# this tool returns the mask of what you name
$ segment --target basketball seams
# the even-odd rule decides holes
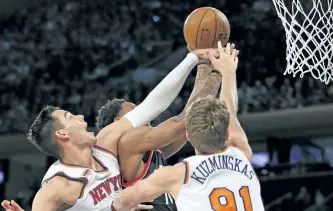
[[[214,36],[215,34],[214,39],[212,43],[212,48],[214,48],[214,44],[216,39],[217,33],[217,18],[216,14],[214,10],[212,10],[215,18],[215,27]]]
[[[206,14],[210,9],[208,7],[207,9],[204,13],[198,25],[196,37],[196,48],[198,48],[198,37],[200,26]]]
[[[190,16],[188,16],[185,21],[184,26],[183,33],[185,37],[186,35],[186,30],[185,26],[187,25],[190,18]],[[191,14],[191,16],[192,16],[196,15],[199,11],[200,13],[200,9],[198,9],[194,10]]]
[[[227,32],[228,31],[226,28],[226,26],[229,26],[230,29],[230,23],[229,22],[226,16],[224,14],[222,15],[223,17],[223,22],[220,22],[221,27],[224,32]],[[226,40],[228,41],[230,37],[230,34],[231,30],[229,30],[229,34],[228,32],[227,35],[227,36],[225,40]],[[226,44],[227,44],[227,42],[223,43]]]

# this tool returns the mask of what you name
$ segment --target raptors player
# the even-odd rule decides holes
[[[237,119],[237,95],[236,78],[235,73],[237,68],[238,60],[236,54],[236,50],[230,51],[230,43],[224,51],[219,43],[220,58],[218,59],[211,57],[211,61],[215,68],[221,72],[222,76],[222,87],[220,100],[209,97],[201,99],[192,104],[186,114],[186,130],[188,138],[196,150],[196,155],[187,159],[183,162],[172,167],[165,167],[158,170],[146,179],[139,182],[135,185],[122,191],[112,205],[112,209],[118,211],[125,211],[135,206],[140,202],[150,200],[163,193],[170,193],[176,200],[176,204],[179,211],[198,211],[209,210],[222,211],[226,210],[251,211],[263,211],[264,209],[261,198],[260,185],[258,180],[251,165],[252,153],[245,134]]]
[[[184,112],[183,113],[164,122],[157,126],[158,130],[149,126],[141,127],[136,130],[131,130],[123,135],[119,143],[118,152],[118,156],[123,179],[123,187],[128,187],[135,184],[139,180],[146,178],[159,168],[166,165],[166,159],[171,156],[184,146],[187,140],[185,135]],[[199,98],[211,95],[215,97],[220,87],[221,81],[221,76],[216,71],[210,71],[209,65],[199,65],[196,79],[194,89],[184,110],[194,101]],[[122,99],[113,99],[112,101],[108,101],[99,111],[96,125],[99,130],[119,119],[135,108],[135,104],[126,101]],[[148,204],[154,205],[152,210],[157,211],[173,211],[178,210],[171,195],[167,193],[158,197]],[[179,124],[183,124],[183,130],[179,136],[178,130]],[[174,137],[175,133],[179,137]]]
[[[43,180],[42,187],[36,195],[32,207],[32,211],[75,210],[87,211],[90,210],[110,210],[112,202],[121,189],[120,171],[117,158],[118,148],[118,143],[122,136],[130,130],[136,130],[140,126],[146,125],[160,113],[166,109],[177,95],[191,70],[197,63],[199,59],[207,59],[207,50],[198,50],[188,54],[184,61],[171,72],[165,78],[147,97],[142,103],[119,120],[107,126],[100,131],[96,138],[93,134],[86,131],[87,125],[82,116],[76,116],[67,111],[57,108],[49,106],[44,108],[37,117],[29,131],[28,139],[43,153],[57,157],[59,161],[50,167]],[[175,136],[179,135],[178,132],[183,130],[182,124],[178,124],[178,130],[174,130]],[[7,200],[2,203],[5,208],[11,208]]]

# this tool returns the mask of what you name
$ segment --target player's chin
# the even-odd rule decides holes
[[[87,122],[83,121],[85,122],[82,122],[82,127],[83,125],[84,129],[87,129],[87,125],[88,127]]]

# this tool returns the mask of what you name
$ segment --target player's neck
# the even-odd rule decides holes
[[[195,149],[195,155],[210,155],[206,153],[202,153],[198,151]]]
[[[207,153],[202,153],[198,151],[195,149],[195,155],[207,155],[205,156],[216,154],[222,153],[229,147],[225,146],[221,149],[219,150],[218,150],[214,153],[209,153],[211,154]]]
[[[96,166],[93,164],[95,164],[94,159],[92,153],[92,151],[90,147],[88,147],[83,149],[81,148],[77,148],[65,149],[63,153],[63,158],[62,156],[61,162],[66,163],[64,164],[76,165],[95,170]]]

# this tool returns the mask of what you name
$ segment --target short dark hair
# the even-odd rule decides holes
[[[98,115],[96,118],[96,127],[99,132],[102,128],[103,128],[112,123],[117,116],[119,116],[121,109],[122,104],[126,102],[124,99],[118,99],[116,98],[111,101],[109,100],[108,99],[107,103],[98,110]]]
[[[42,110],[32,124],[29,130],[27,137],[30,142],[36,146],[39,150],[45,154],[56,157],[56,158],[60,158],[60,151],[58,146],[55,140],[54,133],[56,122],[56,120],[52,117],[52,113],[57,110],[59,110],[59,108],[52,106],[47,106],[42,109]]]

